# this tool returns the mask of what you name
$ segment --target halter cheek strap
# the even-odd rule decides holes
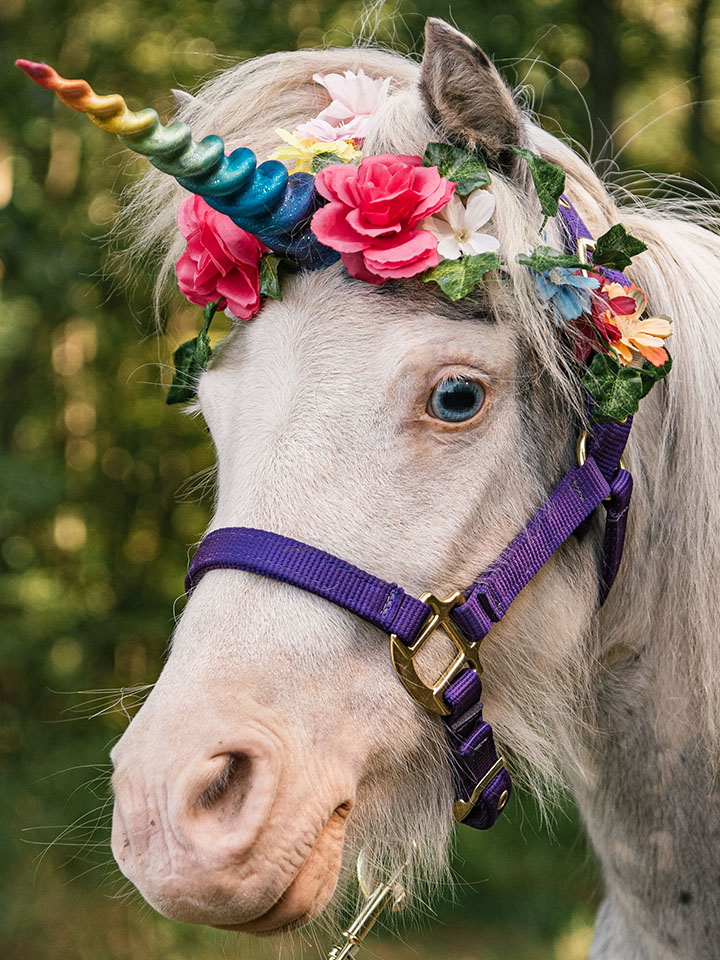
[[[400,588],[316,547],[267,531],[241,527],[212,530],[201,542],[185,578],[188,595],[207,571],[215,569],[239,569],[275,579],[315,594],[351,612],[390,635],[390,655],[397,674],[410,695],[425,709],[443,717],[451,756],[451,769],[456,795],[454,814],[457,820],[482,830],[493,825],[513,789],[503,758],[498,756],[490,724],[483,719],[480,644],[495,622],[501,620],[520,591],[602,502],[606,510],[606,517],[599,599],[603,603],[615,578],[621,558],[632,479],[620,462],[633,420],[630,416],[625,423],[597,424],[583,446],[578,465],[568,471],[528,523],[499,556],[471,585],[442,599],[428,593],[417,598]],[[416,672],[414,659],[437,628],[444,631],[457,649],[453,661],[433,685],[426,684]],[[568,239],[590,236],[573,207],[567,206],[574,216],[564,221]]]

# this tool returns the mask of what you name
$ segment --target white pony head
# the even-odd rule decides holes
[[[267,529],[317,545],[410,590],[448,589],[472,580],[517,532],[564,468],[581,400],[550,322],[538,306],[526,269],[511,267],[512,283],[490,285],[483,295],[456,305],[417,281],[399,281],[376,287],[356,281],[337,265],[285,281],[282,302],[267,302],[256,319],[231,333],[200,380],[197,408],[208,424],[218,455],[217,504],[211,528],[241,525]],[[113,848],[121,868],[155,907],[174,918],[257,932],[287,929],[319,914],[363,846],[386,867],[410,857],[433,882],[444,871],[453,796],[442,732],[408,697],[393,674],[384,637],[348,614],[296,589],[238,572],[212,571],[196,587],[176,632],[169,661],[148,700],[114,751],[116,808]],[[491,63],[473,43],[441,22],[431,20],[423,68],[402,57],[368,49],[277,54],[223,72],[180,110],[197,135],[221,130],[228,147],[250,144],[260,158],[271,153],[277,127],[292,129],[319,111],[322,93],[311,76],[350,68],[394,80],[365,140],[364,153],[419,153],[439,135],[487,150],[493,165],[494,231],[507,254],[529,250],[537,243],[538,202],[510,145],[529,145],[535,136]],[[577,652],[598,596],[591,538],[571,545],[535,582],[485,648],[488,708],[505,744],[525,757],[540,778],[552,779],[563,749],[547,717],[570,719],[563,738],[568,751],[583,663]],[[168,271],[181,253],[174,219],[181,193],[165,178],[150,173],[127,214],[145,245],[164,238]],[[437,383],[454,374],[473,379],[484,391],[482,410],[468,423],[452,426],[428,414],[428,399]]]

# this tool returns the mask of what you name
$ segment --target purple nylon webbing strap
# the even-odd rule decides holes
[[[266,531],[247,528],[222,528],[209,533],[199,547],[186,577],[186,588],[190,593],[204,573],[212,569],[240,569],[277,579],[324,597],[411,644],[429,615],[429,607],[394,584],[387,583],[337,557],[303,543]],[[480,640],[505,612],[516,595],[557,549],[610,492],[610,485],[591,455],[582,467],[573,468],[492,567],[466,593],[468,600],[454,611],[453,618],[470,640]],[[453,759],[453,778],[459,798],[468,800],[476,785],[498,760],[491,728],[482,718],[481,679],[471,670],[466,670],[446,689],[445,698],[452,711],[444,720]],[[509,775],[504,766],[483,790],[463,823],[483,829],[493,825],[512,789]],[[490,617],[481,602],[481,589],[494,599]],[[610,433],[606,442],[615,441],[614,434]]]
[[[213,531],[202,541],[187,573],[186,588],[190,593],[204,573],[212,569],[240,569],[277,579],[326,598],[411,645],[429,615],[429,607],[394,584],[386,582],[322,550],[274,533],[248,528],[223,528]],[[570,470],[521,532],[465,594],[467,601],[453,611],[453,618],[469,641],[480,641],[508,609],[513,599],[586,517],[612,492],[629,499],[628,475],[616,469],[631,425],[608,424],[595,432],[588,446],[591,451],[584,465]],[[458,797],[466,800],[498,759],[490,726],[482,719],[481,680],[472,670],[466,670],[450,684],[444,695],[452,713],[444,719],[453,761],[453,778]],[[483,829],[493,825],[511,790],[510,776],[504,768],[486,785],[464,823]],[[613,577],[622,547],[622,537],[610,522],[606,530],[605,594],[612,580],[608,568],[608,530],[612,530],[610,569]],[[622,527],[628,506],[625,498],[620,518]]]
[[[497,560],[475,582],[466,596],[466,602],[453,610],[453,618],[470,640],[479,641],[486,635],[493,623],[501,619],[519,592],[598,505],[609,497],[603,554],[603,565],[600,598],[603,603],[615,577],[621,559],[627,511],[632,485],[631,476],[625,471],[617,471],[632,423],[630,416],[625,424],[611,423],[596,425],[588,442],[589,455],[583,467],[573,468],[569,471],[523,530],[505,549]]]
[[[593,458],[589,457],[583,466],[572,468],[566,475],[521,532],[505,549],[497,560],[475,581],[464,603],[453,610],[453,619],[471,641],[479,641],[486,635],[492,624],[504,616],[516,596],[575,530],[610,493],[610,486]]]
[[[619,464],[627,442],[634,417],[629,416],[624,424],[614,422],[595,424],[589,437],[587,449],[588,455],[593,457],[606,479],[611,482],[618,472]]]
[[[593,240],[592,235],[577,211],[565,195],[560,198],[560,203],[558,207],[566,245],[570,252],[575,253],[577,249],[578,239],[583,238]],[[602,272],[610,281],[628,285],[629,281],[624,273],[606,268],[602,268]],[[588,259],[592,262],[592,252],[588,250]],[[563,202],[568,205],[563,206]]]
[[[249,528],[220,528],[209,533],[200,544],[184,582],[190,594],[204,574],[212,569],[238,569],[273,578],[319,595],[354,613],[388,633],[393,632],[407,644],[412,643],[432,611],[426,604],[407,594],[399,586],[381,580],[339,558],[306,544],[271,532]],[[452,775],[458,797],[468,800],[476,785],[497,760],[491,726],[482,717],[481,682],[474,670],[465,670],[448,689],[445,695],[452,714],[444,718],[453,761]],[[491,826],[499,814],[498,804],[505,790],[504,804],[513,788],[508,773],[504,768],[489,783],[464,823],[483,829]]]
[[[469,639],[482,640],[495,621],[501,618],[519,592],[597,504],[596,491],[589,489],[593,468],[583,475],[580,470],[571,470],[523,530],[466,594],[466,602],[453,611],[453,618]],[[628,417],[628,422],[596,425],[588,441],[586,468],[592,457],[597,482],[607,514],[603,547],[603,562],[600,587],[600,604],[604,603],[618,570],[622,554],[627,514],[632,488],[632,477],[619,466],[633,419]],[[444,693],[452,713],[444,720],[454,762],[452,773],[457,796],[470,797],[475,785],[491,770],[497,759],[492,730],[482,715],[482,682],[473,670],[465,670]],[[463,823],[483,830],[494,824],[511,791],[511,780],[504,767],[482,791],[476,804]],[[579,237],[593,238],[571,203],[564,198],[566,205],[559,208],[567,247],[575,253]],[[612,281],[627,285],[629,279],[622,273],[605,269],[603,273]]]
[[[615,580],[621,561],[624,542],[628,511],[633,485],[632,476],[627,470],[621,469],[611,485],[611,495],[608,502],[604,504],[606,508],[606,521],[603,548],[603,565],[600,588],[600,606],[604,603]]]
[[[632,416],[624,424],[599,424],[594,427],[589,447],[605,476],[611,484],[611,495],[604,504],[606,511],[606,523],[603,547],[603,561],[600,582],[600,606],[604,603],[615,580],[621,561],[626,529],[628,508],[632,491],[632,476],[626,471],[617,469],[626,443],[632,422]],[[563,195],[559,208],[566,246],[574,252],[580,237],[592,239],[592,235],[577,211],[567,198]],[[625,286],[630,282],[623,272],[601,268],[603,274],[614,282],[618,282]]]
[[[625,536],[628,510],[633,486],[632,477],[628,471],[618,467],[631,429],[633,419],[631,415],[624,424],[616,423],[596,424],[587,447],[610,483],[610,496],[602,503],[606,510],[606,520],[603,547],[603,553],[599,601],[601,607],[604,603],[615,580],[621,562]]]
[[[503,552],[495,563],[476,580],[464,604],[454,609],[452,616],[468,639],[481,641],[495,621],[504,615],[514,598],[557,549],[602,500],[607,509],[600,600],[604,602],[618,568],[622,552],[626,517],[632,485],[630,474],[618,467],[631,425],[631,417],[626,424],[606,424],[596,428],[588,442],[589,457],[582,468],[572,468],[523,530]],[[444,720],[454,760],[453,780],[458,797],[470,797],[476,783],[491,769],[497,758],[491,726],[482,718],[482,680],[471,670],[466,670],[450,685],[444,695],[453,712]],[[484,830],[493,825],[511,793],[511,780],[504,766],[482,792],[474,807],[463,823]]]
[[[473,670],[469,669],[460,674],[444,694],[451,709],[450,715],[444,718],[447,737],[453,760],[451,771],[456,796],[463,799],[470,798],[476,786],[492,769],[498,758],[491,725],[483,719],[482,686],[481,678]],[[494,824],[512,792],[512,781],[504,765],[484,788],[470,814],[461,822],[476,829],[487,829]]]
[[[238,569],[273,578],[316,594],[352,612],[388,633],[394,633],[405,643],[412,644],[431,612],[427,605],[404,591],[397,584],[384,581],[339,558],[313,546],[268,531],[239,527],[218,529],[209,533],[199,546],[186,577],[186,589],[189,594],[204,574],[211,569]],[[500,557],[466,592],[467,601],[453,611],[453,618],[471,641],[484,638],[492,623],[503,617],[514,598],[559,547],[610,492],[610,486],[591,456],[584,465],[570,470],[521,532],[502,553]]]
[[[394,633],[405,643],[411,643],[432,611],[426,604],[406,593],[396,584],[384,581],[339,558],[299,541],[262,530],[240,527],[218,529],[208,533],[199,546],[185,580],[186,593],[190,593],[204,573],[211,569],[230,568],[267,576],[311,592],[339,605],[389,633]]]

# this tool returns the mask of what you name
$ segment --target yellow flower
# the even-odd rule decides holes
[[[620,333],[620,339],[612,342],[612,346],[619,356],[621,363],[629,366],[640,355],[657,367],[667,362],[668,356],[662,342],[673,333],[670,321],[664,317],[657,316],[640,319],[647,306],[647,295],[634,284],[624,287],[617,283],[609,283],[602,288],[602,292],[608,295],[611,304],[626,302],[629,297],[634,303],[636,308],[631,313],[621,314],[608,311],[607,316],[610,322],[616,326]]]
[[[621,340],[611,344],[618,353],[623,364],[628,365],[634,360],[635,356],[633,349],[655,366],[660,366],[667,361],[668,355],[663,346],[663,340],[672,334],[672,329],[669,319],[662,317],[651,317],[641,320],[631,316],[613,316],[612,321],[621,332]]]
[[[352,140],[342,140],[330,142],[302,138],[296,133],[290,133],[283,129],[276,129],[276,133],[285,141],[286,146],[280,146],[270,155],[270,159],[286,161],[295,160],[295,168],[290,172],[311,172],[312,159],[318,154],[329,153],[336,155],[344,162],[351,162],[360,157],[361,153],[356,149]]]

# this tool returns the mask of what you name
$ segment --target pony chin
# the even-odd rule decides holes
[[[337,885],[342,863],[346,819],[349,812],[349,806],[344,805],[335,811],[322,831],[308,858],[293,881],[276,902],[266,913],[254,920],[235,925],[217,925],[222,929],[227,929],[259,936],[267,936],[299,928],[318,916],[331,900]]]

